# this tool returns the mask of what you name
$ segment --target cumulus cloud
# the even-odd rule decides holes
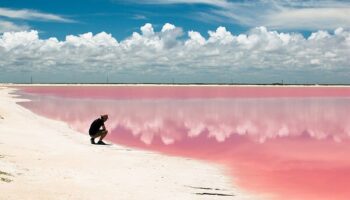
[[[313,71],[325,70],[330,72],[348,68],[350,61],[349,55],[350,49],[350,32],[343,28],[339,28],[332,32],[324,31],[318,31],[313,33],[307,38],[298,33],[286,33],[269,30],[265,27],[257,27],[244,34],[234,35],[224,27],[219,27],[215,30],[208,31],[209,36],[206,38],[199,33],[193,30],[186,33],[180,28],[167,22],[159,31],[155,30],[152,24],[147,23],[129,37],[123,40],[119,41],[110,34],[103,32],[97,34],[87,33],[79,35],[68,35],[62,42],[56,38],[40,39],[37,31],[33,30],[29,31],[7,32],[0,34],[0,70],[7,72],[16,72],[25,70],[54,72],[58,71],[101,72],[105,71],[118,72],[159,74],[196,74],[202,72],[209,73],[213,76],[234,72],[238,73],[243,70],[254,70],[258,69],[288,71]]]

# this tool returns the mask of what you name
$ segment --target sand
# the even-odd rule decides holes
[[[93,199],[172,199],[258,199],[243,192],[233,185],[232,178],[225,174],[225,167],[187,158],[173,157],[153,152],[134,149],[117,145],[104,146],[100,145],[90,145],[88,136],[70,129],[67,124],[39,116],[20,106],[15,102],[24,101],[11,94],[16,89],[0,86],[0,199],[33,199],[37,200],[44,199],[82,199],[86,200]]]

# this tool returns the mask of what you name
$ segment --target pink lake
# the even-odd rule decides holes
[[[238,187],[252,194],[272,196],[268,199],[287,200],[348,200],[350,196],[350,88],[344,87],[266,87],[208,86],[48,86],[38,87],[19,87],[21,95],[34,101],[19,104],[38,114],[49,118],[66,122],[74,129],[87,134],[90,123],[100,114],[109,113],[110,119],[105,123],[111,133],[107,138],[114,143],[160,152],[165,154],[192,158],[220,164],[226,167],[227,173]]]

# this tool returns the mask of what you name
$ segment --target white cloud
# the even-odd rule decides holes
[[[283,10],[279,12],[269,14],[261,23],[266,26],[273,28],[281,29],[302,29],[306,30],[325,29],[334,29],[342,26],[346,27],[350,27],[350,20],[349,16],[350,10],[350,6],[348,5],[344,8],[305,8],[291,9]]]
[[[13,19],[35,20],[51,21],[62,22],[74,22],[73,20],[57,15],[48,13],[38,12],[39,11],[25,9],[17,10],[6,8],[1,8],[0,6],[0,15],[1,17],[5,17]]]
[[[329,38],[332,36],[326,31],[320,31],[312,33],[308,39],[311,40],[320,40]]]
[[[17,47],[21,47],[25,48],[30,46],[30,45],[38,42],[39,40],[38,32],[33,30],[31,31],[11,32],[7,32],[2,35],[1,38],[0,42],[1,46],[7,50],[9,50],[13,49]]]
[[[225,29],[227,28],[219,26],[216,31],[209,31],[208,33],[210,37],[208,41],[209,42],[214,42],[212,43],[219,42],[222,44],[228,44],[232,42],[233,42],[234,38],[230,32]]]
[[[159,32],[155,30],[151,24],[146,24],[140,28],[140,32],[135,32],[129,37],[119,42],[112,35],[104,32],[95,35],[88,33],[76,36],[72,35],[66,36],[65,40],[60,41],[56,38],[40,39],[37,31],[7,32],[0,35],[0,70],[7,72],[33,71],[42,72],[102,72],[106,71],[113,72],[124,72],[132,75],[149,73],[155,76],[162,74],[175,75],[192,74],[192,78],[201,73],[205,73],[212,77],[219,77],[224,75],[246,73],[258,73],[262,76],[272,74],[276,71],[284,72],[289,71],[312,71],[317,72],[321,71],[334,72],[341,70],[349,71],[350,32],[345,29],[339,28],[333,32],[319,31],[312,33],[310,37],[306,38],[297,33],[283,33],[275,31],[271,31],[264,27],[257,27],[245,34],[234,35],[223,27],[219,27],[214,31],[208,31],[209,37],[205,38],[197,31],[188,31],[187,37],[183,37],[183,29],[168,23],[163,26]],[[264,70],[263,72],[256,71],[257,69]]]
[[[137,14],[133,16],[132,19],[139,20],[144,20],[148,19],[145,15]]]
[[[161,31],[162,32],[170,31],[175,29],[176,28],[173,24],[167,23],[163,26],[163,27]]]
[[[148,23],[146,24],[145,25],[141,27],[141,31],[144,36],[149,37],[154,35],[154,30],[152,24]]]
[[[251,27],[264,26],[271,29],[286,30],[318,30],[322,29],[333,30],[339,27],[350,27],[350,20],[349,16],[350,10],[350,1],[334,0],[335,1],[326,0],[320,1],[308,0],[304,1],[296,0],[283,0],[279,1],[269,0],[243,1],[212,0],[151,0],[139,1],[129,0],[129,1],[141,4],[205,4],[213,7],[207,11],[199,10],[195,15],[193,14],[189,17],[194,17],[202,21],[212,21],[224,23],[237,23],[241,25]]]
[[[81,46],[86,47],[93,47],[91,48],[98,47],[116,47],[118,44],[117,40],[110,35],[112,34],[108,34],[104,32],[99,33],[95,35],[94,35],[90,32],[88,33],[82,34],[78,36],[70,35],[66,36],[66,39],[65,44],[74,46],[79,47]]]
[[[30,28],[26,25],[18,25],[14,23],[9,21],[5,21],[0,19],[0,33],[12,31],[20,31],[27,30]]]
[[[241,24],[247,26],[264,26],[275,29],[292,30],[311,30],[328,29],[326,30],[334,29],[338,27],[350,27],[350,18],[347,16],[350,11],[350,2],[340,1],[318,1],[316,2],[311,0],[305,1],[269,1],[271,0],[265,1],[261,0],[256,2],[231,2],[229,6],[219,9],[215,9],[211,11],[213,15],[224,17],[232,20],[232,22]]]
[[[141,4],[206,4],[215,6],[219,7],[223,7],[229,5],[229,2],[226,0],[142,0],[144,1],[128,0],[130,1]]]
[[[185,42],[185,45],[188,46],[197,46],[199,47],[205,44],[206,43],[206,39],[198,32],[194,31],[190,31],[189,30],[188,35],[190,39]]]

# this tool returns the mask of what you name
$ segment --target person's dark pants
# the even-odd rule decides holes
[[[91,138],[95,138],[99,137],[104,136],[106,135],[108,131],[104,130],[101,130],[96,133],[94,134],[89,134]]]

